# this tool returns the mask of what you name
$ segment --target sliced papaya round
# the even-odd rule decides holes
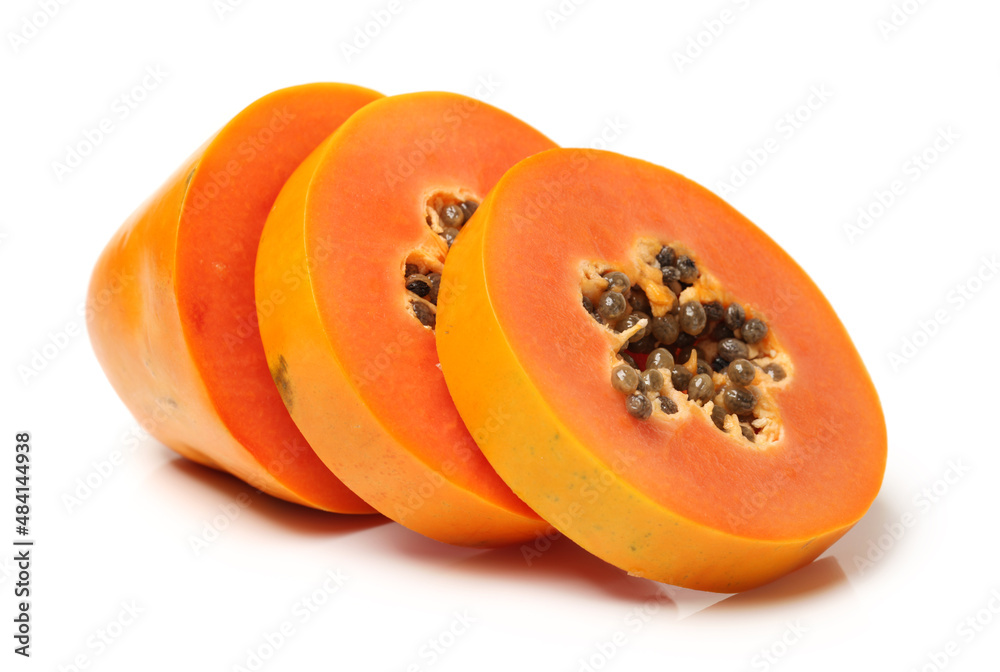
[[[381,96],[376,92],[349,85],[322,83],[287,88],[267,95],[243,110],[197,151],[119,229],[100,256],[89,286],[90,336],[96,355],[113,387],[142,426],[157,439],[192,460],[228,472],[277,497],[316,508],[345,513],[369,513],[374,511],[331,473],[316,456],[291,420],[271,379],[258,331],[253,284],[254,263],[260,234],[269,211],[286,178],[314,148],[356,110]]]
[[[429,92],[388,97],[372,103],[351,117],[299,167],[284,187],[265,226],[257,258],[256,287],[261,334],[272,374],[292,417],[323,462],[351,488],[381,513],[428,537],[456,545],[493,546],[529,539],[550,528],[509,490],[481,454],[472,435],[492,432],[511,420],[503,407],[467,430],[451,400],[439,366],[433,332],[440,276],[449,248],[492,185],[518,160],[554,145],[542,134],[510,115],[477,100],[453,94]],[[481,383],[491,385],[488,372]]]
[[[482,452],[517,495],[564,534],[594,554],[632,574],[695,589],[732,593],[764,584],[813,560],[861,518],[879,491],[886,460],[886,429],[878,396],[859,355],[833,309],[805,272],[769,237],[714,194],[668,169],[608,152],[554,148],[518,163],[499,181],[450,252],[439,296],[436,337],[445,379],[462,418],[471,427],[483,426],[495,408],[503,407],[510,420],[477,437]]]

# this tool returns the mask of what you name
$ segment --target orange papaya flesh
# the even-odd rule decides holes
[[[547,138],[514,117],[474,99],[447,93],[418,93],[385,98],[365,107],[345,123],[300,166],[281,192],[266,225],[257,258],[256,287],[259,308],[270,297],[278,297],[271,312],[259,311],[261,332],[270,367],[293,419],[326,465],[378,511],[421,534],[448,543],[470,546],[494,546],[529,539],[551,528],[512,493],[480,453],[472,436],[506,421],[502,411],[479,427],[466,428],[454,407],[438,365],[433,331],[414,315],[415,302],[432,313],[434,305],[405,289],[408,264],[425,273],[441,272],[448,247],[442,236],[438,212],[448,204],[481,200],[506,169],[524,157],[554,146]]]
[[[444,375],[458,410],[468,426],[480,426],[499,405],[512,417],[494,432],[477,436],[481,451],[518,496],[577,544],[632,574],[695,589],[732,593],[764,584],[812,561],[862,518],[879,490],[886,461],[886,430],[879,399],[857,351],[827,300],[805,272],[770,238],[714,194],[668,169],[608,152],[556,148],[521,161],[498,182],[450,252],[438,303],[436,339]],[[758,371],[753,383],[764,407],[753,443],[743,436],[732,414],[721,432],[711,417],[715,401],[697,404],[667,381],[661,394],[677,401],[677,413],[653,412],[644,420],[629,414],[610,380],[624,336],[595,319],[583,306],[583,297],[608,290],[599,273],[615,270],[646,281],[659,243],[688,252],[702,270],[704,282],[683,289],[678,304],[689,298],[738,302],[769,325],[768,337],[749,349],[767,361],[783,361],[787,375],[779,382]]]
[[[172,177],[124,223],[101,254],[91,280],[87,301],[95,308],[89,331],[95,352],[112,385],[141,425],[160,441],[194,461],[229,472],[272,495],[307,506],[344,513],[370,513],[374,511],[342,483],[317,458],[288,415],[268,371],[256,321],[253,274],[259,236],[271,206],[283,183],[301,161],[353,112],[381,96],[375,92],[350,85],[320,83],[282,89],[261,98],[239,113],[190,157]],[[108,298],[111,285],[119,289]]]

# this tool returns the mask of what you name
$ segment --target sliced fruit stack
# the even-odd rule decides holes
[[[712,193],[664,168],[604,151],[561,149],[528,125],[480,101],[444,92],[386,96],[348,85],[314,84],[281,90],[258,100],[226,124],[123,225],[98,260],[88,299],[105,305],[90,323],[91,341],[107,376],[132,413],[156,438],[190,459],[232,473],[277,498],[338,513],[380,513],[431,539],[481,548],[528,541],[555,528],[597,556],[633,574],[692,588],[732,593],[766,583],[815,559],[863,516],[879,490],[887,455],[885,426],[877,394],[841,322],[813,282],[777,244]],[[108,301],[107,288],[115,277],[134,278]]]

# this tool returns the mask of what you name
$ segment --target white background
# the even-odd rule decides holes
[[[286,623],[292,628],[263,670],[563,670],[918,669],[997,670],[1000,662],[1000,567],[998,550],[997,327],[998,182],[1000,5],[985,0],[907,1],[898,30],[888,31],[892,0],[707,2],[562,2],[566,20],[554,21],[559,2],[404,0],[389,24],[348,60],[342,49],[389,0],[346,3],[246,0],[222,15],[213,0],[68,2],[44,22],[39,1],[5,0],[2,12],[0,275],[3,368],[0,476],[0,632],[2,669],[63,670],[79,656],[94,670],[234,669]],[[88,345],[80,310],[92,264],[115,229],[198,145],[241,108],[273,89],[314,80],[348,81],[391,94],[436,88],[472,95],[483,78],[499,83],[488,99],[568,146],[593,144],[660,163],[720,191],[736,170],[753,174],[726,197],[789,251],[826,292],[854,338],[880,392],[889,429],[889,459],[884,486],[868,516],[817,563],[766,588],[732,597],[686,591],[628,577],[560,539],[529,566],[519,548],[482,552],[446,547],[375,517],[355,519],[317,513],[259,495],[237,480],[187,463],[140,431],[106,381]],[[33,658],[12,654],[13,433],[25,429],[33,433]],[[114,126],[89,156],[61,180],[52,165],[106,117]],[[251,501],[199,555],[189,543],[240,497]],[[147,67],[167,74],[123,120],[114,100],[141,84]],[[32,371],[32,354],[53,340],[66,346]],[[65,501],[88,477],[99,485],[70,510]],[[880,212],[877,196],[898,179],[902,189]],[[849,236],[860,207],[880,214]],[[322,588],[330,570],[347,578],[334,594]],[[114,624],[132,601],[142,613],[123,627]],[[770,139],[764,165],[744,164]],[[314,594],[325,602],[312,612],[301,601]],[[795,130],[783,117],[797,112],[803,120]],[[118,451],[122,461],[108,473],[106,461]],[[927,150],[925,169],[912,162]]]

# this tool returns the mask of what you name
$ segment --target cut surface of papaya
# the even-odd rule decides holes
[[[121,227],[103,251],[92,276],[87,299],[94,316],[88,329],[97,358],[114,388],[143,428],[163,443],[192,460],[231,473],[266,492],[292,502],[342,513],[370,513],[374,510],[342,484],[315,455],[290,418],[268,370],[256,320],[253,275],[259,237],[269,211],[285,180],[308,154],[356,110],[382,96],[374,91],[344,84],[318,83],[281,89],[250,104],[201,147]]]
[[[492,432],[476,436],[482,452],[518,496],[577,544],[632,574],[695,589],[732,593],[767,583],[815,559],[864,515],[879,490],[886,462],[886,430],[879,399],[861,359],[834,310],[805,272],[770,238],[716,195],[666,168],[607,152],[555,148],[522,161],[501,178],[450,252],[439,298],[436,337],[443,372],[459,413],[470,427],[481,426],[502,405],[511,418]]]
[[[478,450],[472,434],[493,432],[511,420],[504,406],[495,407],[482,424],[466,428],[453,405],[439,367],[433,331],[440,274],[449,248],[482,198],[507,169],[522,158],[555,145],[521,120],[477,100],[449,93],[428,92],[383,98],[359,111],[313,153],[292,176],[278,198],[264,230],[257,259],[256,284],[261,332],[270,367],[291,415],[318,455],[344,482],[380,512],[415,531],[444,542],[470,546],[495,546],[532,538],[550,528],[504,484]],[[484,370],[483,386],[493,384]]]

